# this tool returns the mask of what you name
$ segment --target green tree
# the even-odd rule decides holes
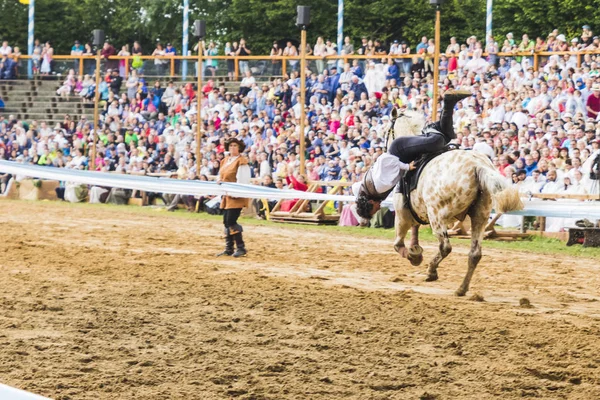
[[[92,29],[104,29],[109,40],[119,49],[122,45],[140,41],[146,54],[151,53],[157,41],[171,42],[181,51],[182,21],[182,0],[36,0],[35,36],[42,41],[51,40],[57,54],[68,54],[74,40],[90,41]],[[245,37],[253,54],[268,54],[273,40],[292,39],[299,40],[301,34],[295,24],[297,4],[311,6],[311,24],[308,29],[308,42],[314,44],[318,35],[336,41],[337,19],[337,2],[328,0],[200,0],[190,4],[190,26],[194,19],[204,19],[207,24],[207,40],[214,40],[222,47],[225,41],[233,41]],[[387,0],[345,0],[344,34],[351,37],[357,46],[361,36],[377,38],[386,42],[396,39],[405,39],[414,47],[423,35],[433,37],[435,10],[427,0],[406,0],[402,2]],[[545,38],[551,30],[557,28],[571,38],[579,34],[582,25],[589,24],[597,31],[600,27],[594,23],[600,19],[600,9],[592,0],[549,0],[545,2],[526,0],[496,0],[494,4],[494,32],[500,43],[506,33],[513,32],[517,41],[524,32],[534,38],[539,35]],[[484,41],[485,25],[485,0],[448,0],[441,7],[442,25],[441,40],[443,49],[451,36],[456,36],[460,43],[473,34]],[[27,7],[16,0],[0,0],[0,37],[26,52],[27,40]],[[195,40],[190,34],[190,50]]]

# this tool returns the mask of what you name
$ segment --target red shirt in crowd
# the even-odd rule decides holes
[[[457,58],[455,57],[450,57],[448,61],[448,72],[452,72],[457,70]]]
[[[594,91],[593,94],[588,97],[587,102],[585,105],[597,113],[595,114],[589,111],[587,113],[588,118],[593,118],[595,119],[600,111],[600,96],[596,96],[600,94],[598,91]]]

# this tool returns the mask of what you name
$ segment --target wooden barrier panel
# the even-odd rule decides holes
[[[60,183],[57,181],[30,179],[24,179],[18,183],[19,199],[26,200],[58,200],[55,189],[59,187]]]
[[[17,183],[14,178],[11,178],[8,183],[4,193],[0,194],[0,199],[15,200],[19,199],[19,189],[17,185]]]

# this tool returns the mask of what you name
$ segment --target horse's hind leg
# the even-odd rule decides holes
[[[430,263],[427,272],[427,276],[426,281],[436,281],[438,278],[437,269],[441,261],[449,255],[452,250],[452,247],[449,241],[448,233],[446,224],[441,221],[434,218],[430,215],[430,221],[432,229],[434,234],[438,239],[440,243],[438,252],[434,258]]]
[[[471,279],[476,268],[482,256],[481,245],[492,207],[492,203],[490,195],[483,191],[475,204],[471,208],[468,214],[471,218],[471,238],[472,242],[470,251],[468,255],[468,271],[460,287],[455,293],[458,296],[463,296],[468,292]]]

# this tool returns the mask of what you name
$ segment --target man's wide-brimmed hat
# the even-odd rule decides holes
[[[237,144],[239,148],[240,153],[242,153],[245,149],[246,146],[244,142],[241,140],[235,137],[228,139],[225,143],[225,151],[229,151],[229,146],[233,143]]]

